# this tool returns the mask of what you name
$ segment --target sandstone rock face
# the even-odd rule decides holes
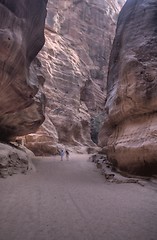
[[[48,0],[48,9],[45,34],[46,38],[46,42],[44,47],[39,56],[43,69],[46,80],[45,85],[45,91],[47,98],[47,102],[46,119],[42,127],[35,135],[26,136],[27,145],[36,153],[41,154],[41,152],[48,153],[56,152],[55,144],[59,143],[70,146],[94,146],[90,134],[90,120],[101,114],[104,108],[106,93],[106,79],[110,52],[115,30],[118,13],[124,1],[98,0],[87,1],[87,0],[78,1],[66,0]]]
[[[33,60],[44,44],[44,25],[46,14],[46,0],[0,0],[0,67],[0,140],[7,141],[14,137],[24,135],[36,131],[44,120],[44,96],[40,89],[39,91],[40,85],[39,81],[41,77],[36,74],[38,67],[36,63],[32,64]]]
[[[34,155],[32,152],[24,147],[19,147],[15,146],[12,144],[9,145],[0,143],[0,177],[6,178],[7,176],[19,173],[25,173],[29,170],[31,170],[33,166],[31,161],[30,159],[35,156]]]
[[[104,126],[99,137],[101,146],[107,146],[107,151],[109,159],[115,163],[120,169],[134,173],[146,174],[154,172],[157,172],[157,123],[156,125],[157,117],[156,111],[157,107],[157,26],[156,22],[157,18],[157,4],[156,0],[142,0],[138,1],[134,0],[128,0],[121,12],[119,17],[117,30],[111,55],[108,80],[106,111],[106,118]]]

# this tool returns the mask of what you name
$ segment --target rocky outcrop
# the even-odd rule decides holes
[[[114,35],[117,18],[120,9],[124,1],[109,0],[89,1],[85,0],[79,1],[48,0],[48,12],[46,22],[46,31],[45,29],[46,42],[44,47],[39,56],[46,79],[45,85],[45,91],[47,98],[47,102],[46,119],[42,127],[36,134],[32,134],[26,137],[27,146],[33,150],[37,154],[55,153],[57,144],[61,144],[71,146],[96,146],[91,139],[90,130],[90,126],[91,116],[94,131],[93,135],[96,140],[97,129],[95,129],[100,121],[98,116],[103,112],[106,95],[106,80],[108,68],[108,64],[111,47]]]
[[[30,151],[23,147],[15,146],[9,142],[13,140],[18,136],[22,136],[36,131],[45,119],[44,114],[45,97],[42,91],[42,84],[43,78],[40,71],[40,66],[38,66],[38,61],[35,57],[41,49],[44,43],[44,26],[46,14],[46,0],[0,0],[0,141],[4,143],[0,143],[0,177],[5,177],[17,173],[25,173],[29,168],[29,160],[33,155]],[[6,142],[10,145],[5,144]]]
[[[22,173],[26,174],[28,170],[33,170],[33,165],[30,159],[34,157],[34,154],[23,146],[19,147],[17,145],[9,144],[10,145],[0,143],[0,177],[6,178],[6,177],[14,175],[12,174]]]
[[[111,55],[107,89],[106,118],[104,126],[99,137],[101,146],[106,146],[107,153],[110,160],[116,164],[121,170],[127,171],[138,174],[147,174],[157,172],[157,124],[156,126],[157,116],[156,112],[157,106],[157,27],[156,23],[157,9],[157,4],[156,0],[142,0],[138,1],[134,0],[128,0],[121,12],[118,21],[118,25]]]
[[[40,89],[39,77],[36,73],[38,67],[36,63],[32,64],[37,54],[44,44],[44,25],[46,14],[46,0],[0,0],[0,54],[0,141],[9,141],[10,139],[36,131],[44,120],[44,96]]]

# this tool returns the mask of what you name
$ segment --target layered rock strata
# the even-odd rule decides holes
[[[0,0],[0,67],[0,141],[9,141],[10,139],[36,131],[44,120],[44,96],[40,89],[40,85],[38,77],[36,73],[37,68],[38,68],[36,64],[32,64],[37,54],[44,44],[44,25],[46,14],[46,0]]]
[[[95,146],[91,139],[90,130],[91,115],[94,120],[95,127],[99,121],[96,117],[101,114],[104,108],[106,93],[106,79],[110,52],[115,30],[117,18],[121,6],[124,1],[121,2],[108,0],[102,1],[88,1],[84,0],[80,1],[64,0],[48,0],[48,11],[45,30],[46,42],[44,47],[40,54],[39,58],[43,67],[44,74],[46,78],[45,86],[45,90],[47,98],[47,102],[46,119],[42,127],[36,134],[32,134],[26,137],[27,146],[39,154],[44,153],[56,153],[55,145],[59,143],[70,146]],[[97,131],[94,130],[93,136]]]
[[[122,170],[138,174],[147,174],[157,172],[157,123],[156,125],[157,117],[156,111],[157,107],[157,27],[156,23],[157,9],[157,4],[156,0],[142,0],[138,1],[134,0],[128,0],[121,12],[118,21],[117,29],[110,60],[109,74],[108,78],[106,112],[106,118],[104,126],[99,137],[101,146],[106,146],[108,158],[118,166]]]

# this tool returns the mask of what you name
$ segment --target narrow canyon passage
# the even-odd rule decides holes
[[[59,157],[45,158],[40,157],[34,160],[35,170],[27,175],[15,175],[6,179],[0,179],[1,198],[0,199],[0,240],[124,240],[156,240],[157,232],[157,191],[145,186],[145,188],[137,184],[118,184],[105,182],[104,178],[96,168],[94,164],[88,161],[88,155],[76,155],[72,154],[69,161],[60,162]]]

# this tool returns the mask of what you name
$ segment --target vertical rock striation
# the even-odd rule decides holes
[[[34,135],[27,136],[28,146],[38,154],[52,152],[55,150],[52,145],[59,143],[71,146],[94,146],[90,134],[90,125],[91,117],[94,118],[101,114],[104,108],[106,93],[106,80],[108,68],[108,64],[111,47],[115,31],[115,28],[118,14],[124,1],[99,0],[99,1],[94,0],[90,1],[84,0],[78,1],[66,0],[48,0],[48,10],[45,33],[46,37],[46,42],[44,47],[40,54],[39,58],[43,67],[44,74],[46,78],[45,89],[47,100],[46,120],[38,133]]]
[[[157,123],[156,125],[157,117],[157,39],[157,4],[156,0],[128,0],[124,6],[119,16],[117,29],[110,60],[107,91],[107,97],[106,110],[107,114],[104,126],[100,134],[99,139],[101,146],[107,146],[107,151],[109,159],[115,163],[120,169],[133,173],[146,174],[157,172]]]

